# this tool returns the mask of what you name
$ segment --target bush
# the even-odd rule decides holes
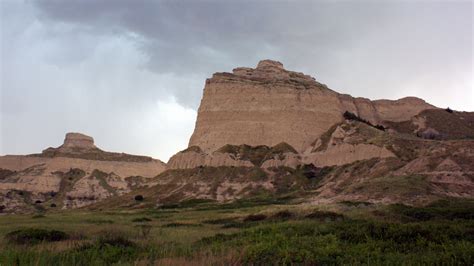
[[[382,125],[374,125],[370,122],[366,120],[361,118],[353,113],[349,112],[350,111],[346,111],[343,113],[343,117],[347,120],[352,120],[361,122],[366,124],[379,130],[384,131],[385,131],[385,127]]]
[[[247,222],[252,222],[265,220],[267,217],[266,215],[262,214],[252,214],[250,215],[249,215],[242,221]]]
[[[410,220],[423,221],[427,221],[436,219],[439,220],[474,220],[474,204],[468,202],[466,203],[460,202],[456,205],[443,206],[443,202],[442,201],[436,202],[424,207],[416,207],[408,206],[401,204],[395,204],[390,206],[389,210],[394,213],[405,216]]]
[[[53,203],[49,206],[52,208],[54,208],[58,206],[54,203]]]
[[[169,223],[162,226],[165,227],[195,227],[202,226],[202,224],[198,224],[182,223],[175,222],[173,223]]]
[[[89,219],[85,220],[86,223],[97,224],[97,225],[106,224],[113,224],[114,222],[113,220],[103,219],[97,218],[99,219]]]
[[[21,245],[36,244],[42,242],[52,242],[65,240],[69,238],[69,235],[61,231],[55,230],[38,229],[34,228],[30,228],[26,229],[22,229],[10,232],[5,237],[8,243],[15,244],[23,244]]]
[[[225,224],[235,222],[235,218],[221,218],[219,219],[214,219],[208,220],[204,220],[203,223],[208,224]]]
[[[306,216],[306,218],[312,219],[316,219],[322,221],[340,221],[344,219],[344,215],[333,212],[327,211],[314,211]]]
[[[106,231],[100,233],[98,239],[93,242],[65,252],[61,256],[66,258],[69,263],[64,263],[64,259],[61,260],[62,263],[54,263],[54,265],[117,265],[115,264],[124,265],[129,265],[124,262],[131,262],[136,260],[139,254],[140,250],[138,245],[124,236],[124,232],[114,231]]]
[[[309,179],[320,179],[332,171],[332,167],[327,167],[319,168],[317,167],[313,164],[305,164],[301,166],[300,167],[301,171],[303,175],[304,176]]]
[[[453,113],[453,110],[448,107],[449,108],[445,109],[448,113]]]
[[[152,221],[152,219],[145,217],[139,217],[141,218],[136,218],[131,221],[133,222],[148,222]]]
[[[276,213],[272,216],[272,219],[279,220],[287,220],[295,217],[295,215],[289,211],[288,210],[284,210]]]
[[[144,199],[145,198],[141,195],[137,195],[134,197],[135,201],[143,201]]]
[[[130,247],[134,247],[137,245],[136,244],[117,232],[104,232],[98,239],[96,243],[99,247],[110,246],[124,248]]]
[[[411,223],[407,224],[379,222],[365,220],[354,220],[328,224],[323,224],[307,220],[296,223],[279,223],[261,224],[257,227],[248,228],[236,233],[224,235],[220,234],[202,239],[201,243],[213,247],[227,247],[231,249],[239,248],[243,250],[242,257],[242,264],[259,265],[364,265],[369,263],[376,265],[434,265],[471,265],[473,260],[474,241],[471,224],[467,222],[455,223]]]

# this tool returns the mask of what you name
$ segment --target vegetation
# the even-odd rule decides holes
[[[345,202],[338,204],[312,206],[294,205],[280,199],[279,203],[263,200],[242,201],[225,205],[210,201],[197,200],[185,202],[176,208],[131,210],[100,212],[86,212],[79,210],[51,213],[40,219],[31,219],[31,215],[18,215],[0,216],[0,265],[180,265],[192,263],[196,265],[237,265],[242,264],[265,265],[295,264],[316,265],[366,264],[381,265],[471,265],[474,261],[474,200],[444,200],[422,207],[399,205],[380,205],[363,202]],[[113,221],[113,223],[91,223],[91,221]]]
[[[145,198],[141,195],[137,195],[134,197],[135,201],[143,201],[144,199]]]
[[[75,147],[70,151],[65,152],[57,148],[51,148],[44,149],[42,153],[29,155],[30,156],[51,158],[56,157],[63,157],[85,159],[89,160],[110,161],[114,161],[137,162],[148,162],[152,161],[152,158],[147,156],[132,155],[123,153],[119,153],[109,152],[103,151],[97,148],[84,150],[85,149]]]
[[[474,139],[474,112],[458,112],[448,108],[446,109],[430,109],[422,111],[418,116],[423,118],[426,122],[426,128],[421,131],[417,131],[418,127],[414,124],[412,120],[397,122],[384,121],[384,123],[388,125],[388,127],[393,129],[400,133],[416,135],[417,137],[436,139]]]
[[[420,116],[426,117],[426,127],[434,129],[439,133],[441,139],[474,139],[474,112],[448,112],[441,109],[432,109],[430,110],[421,111]]]
[[[68,239],[69,236],[65,233],[61,231],[55,230],[51,230],[31,228],[23,229],[13,231],[7,234],[6,234],[5,238],[9,244],[21,244],[25,245],[30,244],[37,244],[41,242],[51,242],[64,240]]]
[[[361,118],[353,113],[349,112],[350,111],[346,111],[343,113],[343,117],[347,120],[349,120],[358,121],[364,123],[370,126],[380,130],[385,131],[385,127],[382,125],[373,125],[371,122]]]
[[[284,142],[283,142],[271,147],[263,145],[256,146],[242,145],[232,145],[228,144],[220,148],[218,152],[231,154],[235,158],[241,160],[245,160],[249,161],[256,166],[261,166],[264,161],[271,159],[276,159],[283,160],[285,157],[284,153],[297,153],[297,151],[290,145]]]
[[[152,220],[152,219],[145,217],[138,217],[140,218],[136,218],[131,221],[134,222],[139,222],[137,223],[146,222],[151,222]]]

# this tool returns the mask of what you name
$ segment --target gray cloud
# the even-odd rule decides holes
[[[149,114],[163,118],[159,112],[172,109],[185,115],[197,109],[205,78],[217,71],[229,71],[236,66],[253,66],[261,59],[270,58],[282,61],[286,68],[310,74],[339,92],[371,98],[398,98],[408,95],[419,96],[441,107],[449,106],[456,109],[474,110],[474,93],[472,78],[472,1],[437,2],[371,1],[193,1],[108,0],[64,1],[43,0],[23,2],[5,0],[1,2],[2,10],[2,148],[0,152],[20,152],[44,146],[44,138],[50,142],[68,130],[88,131],[112,149],[153,155],[165,158],[173,152],[172,146],[164,153],[158,150],[167,142],[159,131],[164,129]],[[175,151],[185,146],[195,119],[182,117],[187,126],[183,128],[170,120],[168,127],[176,127],[181,133],[170,137],[178,139]],[[32,127],[45,131],[29,142],[22,142],[19,137],[31,137]],[[147,133],[136,128],[147,128]]]
[[[382,3],[357,1],[347,2],[326,2],[294,1],[290,2],[250,1],[237,2],[223,1],[116,1],[77,1],[38,1],[37,5],[44,18],[71,24],[81,28],[94,30],[99,34],[106,32],[113,34],[133,33],[143,38],[138,47],[148,56],[147,67],[156,72],[170,72],[182,75],[193,73],[202,78],[216,71],[228,70],[239,65],[252,66],[261,58],[277,58],[288,66],[316,75],[318,79],[346,92],[368,97],[399,97],[402,91],[406,93],[427,87],[439,94],[450,84],[472,72],[472,2],[386,2]],[[194,88],[183,88],[176,93],[180,102],[195,108],[201,93]],[[460,108],[472,108],[472,101],[461,103]],[[437,77],[430,80],[417,80],[426,75]],[[434,100],[440,104],[441,97]],[[452,102],[453,106],[460,103]]]

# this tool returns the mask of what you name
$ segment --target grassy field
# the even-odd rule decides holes
[[[224,205],[203,201],[190,201],[177,205],[136,211],[93,212],[80,210],[32,215],[10,215],[0,216],[0,265],[239,265],[243,264],[266,265],[280,264],[327,265],[341,264],[364,265],[404,265],[472,265],[474,261],[474,201],[441,201],[426,207],[418,208],[401,205],[374,205],[369,203],[343,202],[338,204],[313,206],[307,205],[292,205],[279,201],[240,201]]]

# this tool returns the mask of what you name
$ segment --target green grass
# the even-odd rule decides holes
[[[259,200],[243,200],[227,204],[220,204],[210,201],[188,201],[177,207],[164,209],[123,210],[103,212],[88,212],[79,210],[47,213],[40,219],[32,219],[30,215],[18,215],[0,216],[0,265],[149,265],[157,264],[174,265],[178,264],[211,265],[243,264],[264,265],[339,265],[344,264],[359,265],[364,264],[381,265],[471,265],[474,261],[474,200],[450,200],[436,202],[424,207],[413,207],[402,205],[381,205],[352,202],[315,206],[291,204],[288,200],[277,200],[262,196]],[[27,240],[21,243],[12,242],[12,235]],[[68,236],[63,238],[50,238],[58,234]]]

